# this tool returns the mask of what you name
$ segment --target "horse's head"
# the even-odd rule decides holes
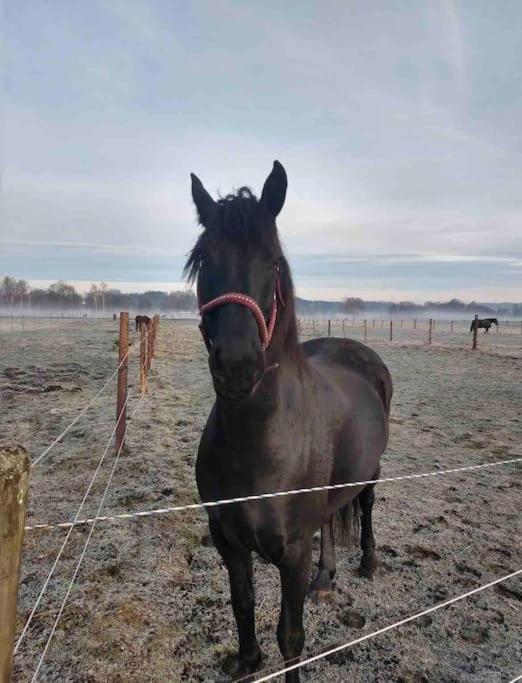
[[[203,230],[186,264],[186,272],[192,280],[197,279],[198,298],[202,321],[201,328],[209,353],[209,364],[217,394],[227,400],[241,400],[251,395],[261,380],[266,368],[266,351],[270,344],[273,330],[276,321],[279,292],[279,272],[282,256],[275,220],[284,203],[287,186],[286,173],[281,164],[276,161],[258,200],[248,188],[243,187],[234,195],[215,201],[209,194],[196,176],[192,175],[192,195]]]

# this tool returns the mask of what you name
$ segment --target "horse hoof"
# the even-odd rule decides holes
[[[377,562],[374,556],[369,558],[363,558],[360,565],[359,570],[359,576],[367,579],[372,581],[374,577],[374,572],[377,566]]]
[[[314,603],[318,604],[331,602],[333,599],[333,593],[332,589],[312,589],[311,594],[311,598]]]
[[[242,681],[246,683],[255,679],[255,673],[259,667],[263,657],[263,653],[260,649],[257,654],[247,659],[242,658],[237,655],[234,656],[226,662],[224,668],[227,674],[226,678],[219,679],[218,683],[229,683],[232,681]]]

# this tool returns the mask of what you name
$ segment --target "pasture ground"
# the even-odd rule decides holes
[[[224,680],[236,640],[226,573],[209,541],[204,510],[98,524],[39,677],[43,681],[119,682]],[[487,470],[378,486],[374,517],[380,567],[373,583],[357,577],[359,549],[339,549],[336,589],[329,604],[305,603],[306,657],[369,632],[520,568],[520,467],[510,465]],[[495,345],[491,339],[473,354],[469,349],[469,335],[450,345],[439,338],[431,348],[420,340],[399,339],[391,344],[375,337],[369,341],[389,365],[395,385],[389,446],[383,460],[383,477],[513,458],[522,454],[522,336]],[[508,681],[521,672],[520,631],[522,584],[515,579],[425,618],[304,668],[303,681],[435,683]],[[213,399],[204,349],[194,322],[162,321],[157,355],[149,377],[150,392],[128,425],[127,449],[119,462],[104,514],[159,508],[198,501],[194,472],[198,440]],[[116,367],[117,322],[73,322],[53,328],[2,332],[0,367],[1,439],[24,444],[35,458],[79,412]],[[33,472],[27,524],[72,520],[103,451],[115,417],[115,382]],[[77,527],[15,661],[15,682],[29,682],[88,533],[88,527]],[[23,626],[66,534],[65,530],[27,531],[20,593],[19,628]],[[257,628],[268,671],[282,666],[275,637],[279,603],[278,571],[256,558]],[[114,457],[112,448],[81,516],[95,513]],[[138,368],[135,355],[130,362],[129,383],[135,384]]]

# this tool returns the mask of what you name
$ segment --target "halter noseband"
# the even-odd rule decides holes
[[[267,324],[265,317],[258,303],[251,296],[237,292],[228,292],[215,298],[204,304],[201,303],[200,293],[198,288],[198,298],[199,312],[201,316],[210,311],[223,305],[230,303],[241,305],[246,307],[252,311],[258,325],[260,339],[263,351],[267,349],[271,342],[277,317],[278,307],[278,300],[284,307],[284,301],[282,295],[279,273],[279,267],[275,268],[275,284],[274,291],[269,319]],[[212,348],[205,329],[202,322],[199,327],[208,351]]]

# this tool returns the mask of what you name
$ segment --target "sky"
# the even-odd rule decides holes
[[[278,219],[279,232],[292,267],[298,295],[318,299],[358,296],[368,299],[427,301],[458,297],[467,301],[522,301],[522,8],[520,1],[380,0],[232,2],[228,0],[91,0],[87,3],[1,0],[4,68],[2,107],[2,185],[0,211],[0,276],[8,273],[37,285],[62,278],[84,289],[101,279],[125,291],[182,288],[182,264],[198,233],[190,192],[190,172],[195,172],[214,196],[248,184],[258,195],[275,158],[286,167],[289,183],[286,205]]]

